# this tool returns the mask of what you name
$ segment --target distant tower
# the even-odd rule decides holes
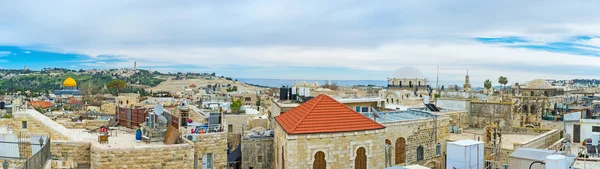
[[[470,92],[471,90],[470,78],[468,74],[468,70],[467,69],[467,74],[465,78],[465,84],[463,86],[465,92]]]
[[[27,71],[27,69],[26,65],[24,65],[24,69],[22,70]]]
[[[134,60],[134,69],[133,67],[134,73],[137,69],[137,64]]]

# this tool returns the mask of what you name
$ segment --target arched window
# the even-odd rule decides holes
[[[413,88],[412,87],[412,81],[409,81],[409,87]]]
[[[420,88],[421,85],[421,81],[418,81],[418,85]]]
[[[422,146],[418,146],[417,151],[417,161],[420,161],[424,159],[424,154],[423,150],[424,151]]]
[[[399,81],[399,87],[402,87],[402,81]]]
[[[321,151],[320,151],[316,153],[314,157],[315,157],[315,159],[313,165],[313,169],[326,169],[326,165],[325,154]]]
[[[395,164],[400,164],[405,163],[405,139],[401,137],[396,140],[395,155]]]
[[[442,144],[438,143],[436,145],[436,156],[440,156],[441,154],[441,145]]]
[[[365,148],[361,147],[357,150],[357,155],[355,159],[355,169],[367,169],[367,161],[366,152]]]
[[[534,96],[534,91],[530,91],[530,96]]]

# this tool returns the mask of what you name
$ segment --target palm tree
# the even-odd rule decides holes
[[[501,76],[500,76],[498,80],[498,83],[503,85],[504,90],[505,88],[505,87],[508,82],[507,77]]]
[[[485,83],[484,81],[484,87],[486,90],[487,91],[492,87],[492,83],[489,79],[486,79]]]

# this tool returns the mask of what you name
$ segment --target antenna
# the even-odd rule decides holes
[[[164,107],[162,105],[158,104],[154,106],[154,113],[157,115],[162,115],[164,111]]]

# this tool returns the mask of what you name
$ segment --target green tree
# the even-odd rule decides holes
[[[507,77],[501,76],[500,76],[498,80],[498,83],[503,85],[504,90],[505,88],[505,87],[508,82],[508,81]]]
[[[491,90],[492,84],[492,83],[489,79],[486,79],[485,83],[484,81],[484,87],[486,90],[487,92],[490,88]]]
[[[240,113],[241,111],[242,104],[242,100],[240,99],[236,99],[233,97],[231,97],[231,99],[232,103],[231,103],[230,107],[233,113]]]
[[[115,94],[126,87],[127,87],[127,82],[123,81],[124,80],[115,79],[110,81],[106,84],[108,89],[112,90]]]

